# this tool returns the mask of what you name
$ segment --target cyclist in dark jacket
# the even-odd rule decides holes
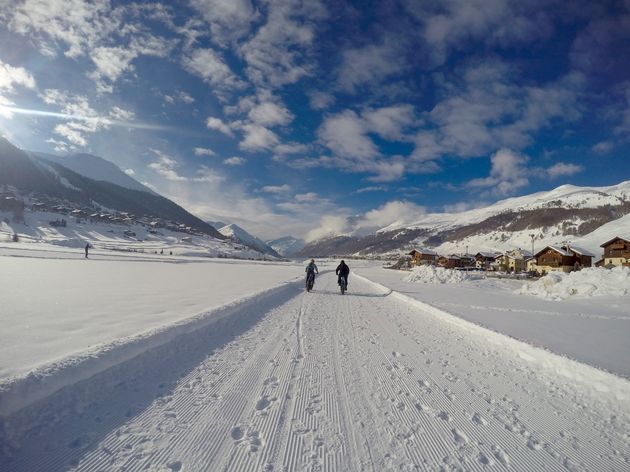
[[[342,260],[336,269],[336,273],[338,276],[338,285],[342,284],[341,283],[341,277],[345,277],[346,281],[346,288],[348,284],[348,278],[350,270],[348,265]]]

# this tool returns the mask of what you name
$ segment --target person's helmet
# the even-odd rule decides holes
[[[341,260],[341,263],[344,264],[345,264],[344,260]]]
[[[314,259],[310,259],[312,260],[309,262],[314,263]]]

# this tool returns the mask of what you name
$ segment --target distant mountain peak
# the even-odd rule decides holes
[[[241,227],[236,224],[232,223],[224,226],[218,230],[221,234],[235,242],[242,244],[262,253],[270,255],[279,258],[283,257],[270,246],[260,239],[254,236]]]

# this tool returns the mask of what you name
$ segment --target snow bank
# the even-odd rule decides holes
[[[460,283],[466,280],[476,279],[481,278],[477,275],[472,275],[471,273],[427,265],[425,265],[414,268],[408,276],[404,278],[404,281],[409,282],[430,283],[449,284]]]
[[[583,298],[602,296],[612,296],[616,297],[630,294],[630,268],[618,267],[611,270],[600,268],[588,268],[577,272],[565,273],[551,273],[534,282],[524,284],[516,293],[536,296],[552,300],[561,300],[572,297]]]

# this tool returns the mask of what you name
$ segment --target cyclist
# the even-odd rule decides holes
[[[342,284],[341,283],[341,278],[345,276],[346,282],[346,289],[347,291],[348,282],[348,278],[350,270],[348,265],[343,261],[345,260],[341,260],[341,261],[337,268],[336,269],[336,273],[338,276],[338,285]]]
[[[306,275],[307,284],[310,277],[312,277],[314,283],[315,273],[319,274],[318,273],[318,269],[315,263],[314,259],[311,259],[309,263],[305,269],[307,276]]]

